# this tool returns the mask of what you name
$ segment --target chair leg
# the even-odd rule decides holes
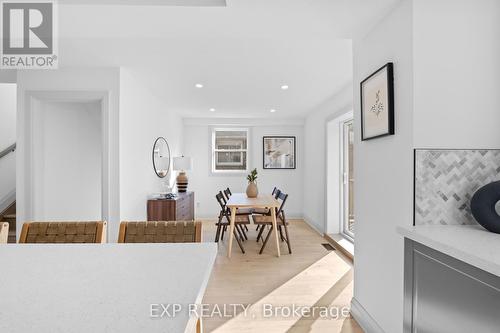
[[[249,230],[247,226],[248,225],[244,225],[245,230],[248,232]]]
[[[221,226],[222,214],[219,214],[218,221],[216,225],[217,225],[216,235],[215,236],[215,242],[218,243],[221,231]]]
[[[244,240],[244,237],[243,237],[241,225],[236,224],[235,226],[235,230],[237,230],[237,234],[238,233],[241,240]]]
[[[257,230],[259,230],[259,232],[257,238],[256,242],[257,241],[258,243],[260,239],[264,230],[265,229],[263,225],[261,226],[257,226],[261,228]]]
[[[273,230],[273,227],[271,226],[268,233],[262,246],[260,250],[259,254],[262,254],[265,247],[268,241]]]
[[[282,242],[285,240],[283,234],[282,230],[281,225],[278,225],[279,235],[280,233],[280,238]]]
[[[248,240],[248,237],[245,231],[246,225],[240,225],[240,229],[245,240]]]
[[[220,240],[223,241],[224,235],[227,229],[227,225],[224,225],[223,229],[222,227],[222,232]]]
[[[286,239],[287,247],[288,245],[289,254],[292,254],[291,245],[288,229],[286,222],[285,214],[283,210],[282,214],[283,220],[282,218],[283,224],[283,226],[285,231]]]
[[[236,232],[236,228],[235,227],[234,234],[234,235],[242,253],[245,253],[245,251],[242,243]]]
[[[220,222],[217,226],[217,228],[215,238],[215,242],[218,243],[219,241],[219,239],[221,228]]]

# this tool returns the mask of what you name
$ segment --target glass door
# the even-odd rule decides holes
[[[342,150],[341,154],[342,160],[342,177],[343,181],[342,188],[342,201],[343,201],[341,217],[342,221],[341,228],[342,233],[349,238],[354,239],[354,226],[355,221],[354,216],[354,165],[353,161],[354,143],[354,134],[353,119],[346,121],[342,124]]]

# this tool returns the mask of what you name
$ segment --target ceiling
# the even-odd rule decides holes
[[[352,38],[366,30],[391,9],[398,0],[227,0],[227,6],[204,7],[104,5],[59,4],[59,51],[60,67],[89,66],[126,66],[135,68],[137,78],[149,87],[155,95],[163,99],[167,108],[187,117],[274,117],[278,118],[303,117],[316,106],[350,83],[352,79]],[[203,83],[202,89],[195,88],[195,83]],[[285,84],[289,86],[288,91],[279,88]]]

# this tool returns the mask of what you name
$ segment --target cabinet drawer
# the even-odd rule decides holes
[[[175,200],[148,200],[148,221],[162,221],[185,220],[194,220],[194,193],[187,193],[179,195]]]

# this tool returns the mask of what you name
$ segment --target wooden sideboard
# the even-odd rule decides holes
[[[185,221],[194,220],[194,192],[186,192],[184,193],[178,193],[177,197],[173,199],[150,199],[147,203],[147,217],[148,221]]]

